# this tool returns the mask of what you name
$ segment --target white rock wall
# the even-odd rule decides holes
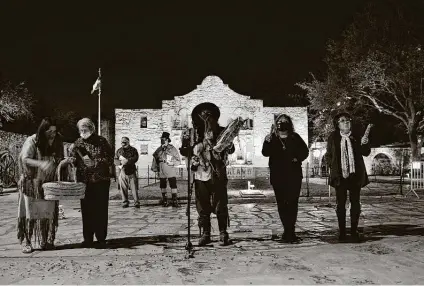
[[[308,130],[307,111],[306,107],[263,107],[263,101],[238,94],[225,85],[219,77],[209,75],[194,91],[182,96],[178,96],[173,100],[163,100],[161,109],[115,109],[116,118],[115,129],[115,148],[119,149],[121,137],[126,136],[130,138],[131,145],[137,148],[140,152],[141,144],[149,144],[148,155],[141,155],[138,162],[139,176],[147,176],[147,168],[151,165],[152,154],[160,144],[160,136],[164,130],[171,134],[171,143],[178,149],[181,145],[180,139],[181,131],[172,128],[173,121],[176,117],[187,122],[191,128],[191,113],[194,107],[203,102],[211,102],[217,105],[222,112],[218,123],[222,126],[227,126],[229,119],[238,117],[253,119],[253,130],[241,130],[239,138],[235,139],[234,143],[241,146],[241,152],[252,160],[253,166],[258,167],[266,167],[269,160],[261,155],[262,144],[265,136],[269,131],[275,114],[283,112],[291,116],[296,130],[304,140],[308,143]],[[140,121],[142,116],[147,116],[147,128],[140,128]]]

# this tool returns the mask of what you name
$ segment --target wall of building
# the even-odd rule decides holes
[[[147,169],[151,164],[153,152],[160,146],[160,137],[163,131],[170,132],[172,143],[178,149],[181,145],[180,139],[182,130],[191,126],[191,113],[194,107],[203,102],[212,102],[220,108],[221,114],[219,121],[220,126],[226,126],[230,120],[240,116],[244,119],[251,119],[253,123],[253,128],[240,131],[239,137],[234,140],[237,151],[230,159],[233,165],[248,165],[258,167],[267,167],[268,159],[262,156],[261,151],[264,138],[269,132],[274,119],[274,115],[283,112],[291,116],[296,130],[304,140],[308,143],[308,124],[306,107],[263,107],[263,100],[252,99],[248,96],[239,94],[229,88],[218,76],[207,76],[196,89],[185,95],[175,97],[174,100],[163,100],[161,109],[115,109],[115,151],[120,147],[120,141],[123,136],[129,137],[132,146],[136,147],[141,154],[138,163],[139,175],[143,176],[147,173]],[[142,123],[147,117],[147,126],[143,127]],[[237,160],[237,154],[243,157],[243,160]],[[142,150],[147,150],[147,154],[143,154]]]

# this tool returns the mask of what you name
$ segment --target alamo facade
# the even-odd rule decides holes
[[[130,138],[131,145],[137,149],[140,156],[137,164],[139,177],[147,177],[151,165],[153,152],[160,146],[160,135],[165,131],[171,134],[171,143],[178,149],[181,145],[180,137],[183,130],[191,126],[191,113],[194,107],[203,102],[211,102],[217,105],[222,112],[218,122],[222,126],[227,126],[230,120],[240,116],[244,119],[248,119],[234,142],[236,150],[230,157],[230,166],[228,166],[228,177],[241,177],[245,178],[254,177],[255,169],[267,170],[268,164],[268,158],[263,157],[261,153],[264,138],[268,134],[275,115],[282,113],[286,113],[292,118],[295,130],[308,145],[308,120],[306,107],[265,107],[262,100],[252,99],[248,96],[239,94],[231,89],[217,76],[208,76],[191,92],[185,95],[177,96],[172,100],[162,100],[162,109],[115,109],[115,148],[119,149],[121,137],[126,136]],[[185,163],[183,159],[179,166],[182,175],[185,170]],[[305,167],[308,160],[303,161]]]

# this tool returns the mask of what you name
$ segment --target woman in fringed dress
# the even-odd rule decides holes
[[[19,193],[18,208],[18,220],[17,235],[21,244],[23,253],[31,253],[33,250],[32,240],[35,244],[38,241],[42,250],[49,250],[54,248],[54,242],[58,224],[58,201],[50,201],[44,200],[44,193],[42,187],[42,183],[55,181],[56,169],[64,156],[63,140],[58,133],[56,123],[49,118],[44,118],[39,126],[37,133],[27,138],[22,148],[18,161],[20,176],[18,184]]]

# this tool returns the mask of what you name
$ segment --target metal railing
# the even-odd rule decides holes
[[[270,176],[269,167],[246,166],[231,166],[227,168],[227,175],[229,180],[228,189],[242,189],[247,188],[248,181],[254,184],[257,189],[268,190],[273,190],[269,180]],[[335,193],[334,189],[329,187],[329,169],[325,167],[319,169],[312,167],[307,163],[303,168],[303,177],[301,195],[306,197],[315,196],[318,192],[322,196],[327,194],[334,195]],[[403,195],[403,190],[409,182],[402,171],[399,175],[387,176],[381,176],[374,174],[368,174],[370,184],[364,188],[367,193],[379,195],[380,194]],[[158,174],[150,170],[150,166],[138,169],[139,187],[145,187],[154,186],[159,183],[159,179]],[[187,170],[184,168],[177,168],[177,181],[184,183],[187,179]]]
[[[411,163],[410,180],[410,188],[408,192],[407,192],[405,196],[412,192],[418,198],[420,197],[419,196],[416,191],[419,190],[424,190],[424,162],[422,161],[416,161]]]

